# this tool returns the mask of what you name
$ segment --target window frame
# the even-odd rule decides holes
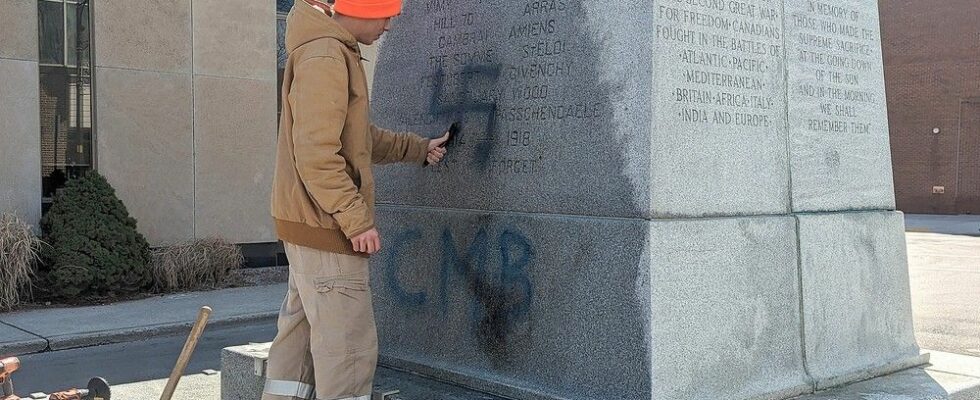
[[[62,5],[62,28],[61,32],[62,40],[62,63],[55,63],[39,62],[39,66],[56,66],[74,68],[82,67],[87,68],[92,64],[92,57],[94,57],[93,44],[93,22],[92,13],[93,1],[86,1],[89,10],[88,17],[89,51],[89,61],[88,65],[83,64],[79,65],[79,60],[75,60],[74,64],[68,63],[70,51],[75,51],[75,49],[69,49],[68,35],[69,29],[68,19],[69,5],[77,5],[84,2],[83,0],[36,0],[40,3],[54,3]],[[77,47],[78,38],[76,37],[75,43]],[[39,42],[39,47],[43,44]]]
[[[68,83],[64,93],[67,97],[69,119],[66,123],[68,129],[75,129],[78,141],[87,145],[86,163],[82,164],[59,162],[56,149],[54,164],[44,164],[42,155],[42,167],[50,167],[67,172],[68,168],[79,167],[84,171],[98,171],[97,128],[97,88],[95,72],[95,0],[36,0],[39,21],[41,17],[41,4],[61,4],[61,63],[44,62],[39,58],[39,79],[54,70],[63,70]],[[38,50],[40,55],[44,44],[42,26],[38,26]],[[87,8],[84,22],[77,18],[80,5]],[[47,197],[42,193],[42,210],[49,206],[53,198]],[[84,24],[87,29],[82,36],[78,36],[78,28]],[[74,19],[75,31],[70,33],[70,19]],[[74,42],[69,43],[69,35],[75,35]],[[70,62],[72,57],[76,57],[75,62]],[[81,44],[85,45],[79,54]],[[45,131],[41,130],[38,134],[43,135]]]

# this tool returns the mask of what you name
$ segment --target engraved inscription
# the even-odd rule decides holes
[[[607,116],[610,105],[589,85],[576,83],[585,50],[577,46],[580,35],[575,28],[575,18],[581,18],[581,10],[565,0],[526,0],[510,7],[518,17],[510,20],[480,19],[475,11],[448,0],[427,0],[423,4],[426,25],[438,38],[437,42],[428,44],[426,68],[411,85],[420,97],[431,99],[429,109],[400,116],[400,122],[410,128],[428,126],[448,120],[465,119],[464,128],[453,143],[468,152],[464,161],[451,155],[441,165],[425,169],[431,173],[442,173],[458,168],[476,169],[491,175],[512,175],[516,178],[536,174],[548,165],[561,163],[542,143],[584,133],[561,127]],[[737,84],[759,85],[739,77]],[[507,43],[507,49],[501,49],[493,43]],[[692,79],[718,79],[709,75]]]
[[[778,97],[781,82],[775,82],[770,78],[782,68],[783,38],[781,11],[777,4],[766,0],[752,1],[692,1],[677,0],[663,2],[656,10],[655,38],[669,49],[664,71],[656,73],[675,73],[668,81],[674,85],[663,92],[673,110],[671,117],[676,122],[707,127],[724,128],[729,126],[770,128],[781,121],[782,106]]]
[[[810,132],[834,134],[867,134],[874,129],[868,118],[859,111],[862,106],[880,104],[885,101],[875,92],[868,89],[875,85],[867,80],[874,76],[880,65],[878,43],[879,31],[867,28],[875,26],[876,16],[844,4],[832,4],[819,1],[806,1],[805,6],[792,14],[787,22],[793,26],[798,46],[795,53],[788,55],[802,66],[803,75],[792,88],[794,95],[811,99],[818,104],[818,113],[804,117],[803,126]]]

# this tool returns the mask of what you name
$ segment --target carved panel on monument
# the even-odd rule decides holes
[[[795,2],[786,2],[789,91],[789,106],[794,211],[829,211],[863,209],[894,209],[894,198],[877,8],[876,1],[837,2],[808,0]]]
[[[779,1],[660,1],[656,6],[654,24],[656,46],[654,79],[656,123],[652,133],[653,152],[650,187],[654,214],[673,216],[707,215],[774,214],[788,211],[788,173],[785,143],[785,100],[782,7]]]
[[[462,133],[450,144],[451,152],[443,164],[420,171],[409,168],[379,168],[379,194],[380,202],[441,207],[610,216],[639,216],[642,205],[633,183],[646,167],[646,163],[627,160],[629,154],[648,155],[648,145],[641,140],[629,141],[617,133],[612,96],[641,97],[650,91],[641,74],[627,87],[616,87],[602,79],[598,60],[603,46],[591,31],[580,1],[565,0],[512,2],[427,0],[409,2],[384,41],[375,78],[373,118],[380,126],[435,136],[455,121],[462,121]],[[638,119],[649,118],[649,111],[637,114]],[[626,38],[611,36],[607,40],[620,41]],[[637,56],[624,54],[625,62]]]

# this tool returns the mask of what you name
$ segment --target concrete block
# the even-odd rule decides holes
[[[652,382],[654,399],[723,399],[786,398],[808,392],[810,388],[803,366],[795,222],[792,217],[760,217],[691,221],[655,221],[650,223],[650,267]]]
[[[809,371],[822,388],[867,376],[869,370],[878,375],[913,365],[920,361],[912,324],[909,281],[902,213],[896,212],[866,212],[798,216],[799,228],[806,357]]]
[[[0,3],[0,58],[6,58],[33,61],[38,61],[38,6],[35,0],[6,0]]]
[[[388,363],[423,366],[428,374],[515,398],[625,399],[646,398],[747,398],[771,394],[792,395],[806,391],[802,362],[793,218],[781,217],[699,221],[652,221],[560,217],[426,210],[389,206],[379,208],[381,230],[386,246],[381,255],[373,258],[372,277],[381,348]]]
[[[193,33],[194,73],[217,76],[266,80],[275,79],[277,69],[275,57],[276,49],[276,5],[270,1],[237,2],[233,8],[220,1],[196,1],[192,3],[193,9]]]
[[[829,2],[811,11],[807,2],[786,2],[786,46],[789,95],[789,125],[791,142],[792,192],[794,211],[805,212],[846,210],[895,209],[895,203],[877,7],[876,0],[862,0],[850,2]]]
[[[39,91],[38,82],[39,72],[37,62],[0,59],[0,212],[13,213],[30,224],[36,225],[40,221],[41,205],[40,132]]]
[[[152,7],[135,5],[128,0],[94,0],[93,13],[95,20],[95,33],[96,65],[100,67],[109,67],[170,72],[191,72],[192,43],[191,20],[191,0],[162,0],[153,2]]]
[[[257,400],[261,398],[265,382],[265,370],[270,342],[231,347],[223,349],[221,355],[221,400]]]
[[[131,215],[138,220],[138,228],[154,247],[194,237],[194,188],[192,86],[190,75],[101,68],[97,68],[97,81],[96,92],[98,128],[97,151],[100,172],[105,175],[127,207]]]
[[[194,79],[195,105],[194,121],[195,165],[195,198],[196,238],[215,236],[239,243],[248,242],[268,242],[277,240],[268,210],[274,167],[276,139],[276,82],[272,80],[254,80],[213,77],[197,75]]]

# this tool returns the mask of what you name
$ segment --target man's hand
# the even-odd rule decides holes
[[[430,140],[428,146],[428,153],[426,159],[429,164],[437,164],[442,160],[448,150],[444,147],[449,138],[449,134],[447,131],[442,137]]]
[[[376,228],[373,228],[365,232],[352,238],[351,240],[354,251],[362,253],[373,254],[381,250],[380,240],[380,236]]]

